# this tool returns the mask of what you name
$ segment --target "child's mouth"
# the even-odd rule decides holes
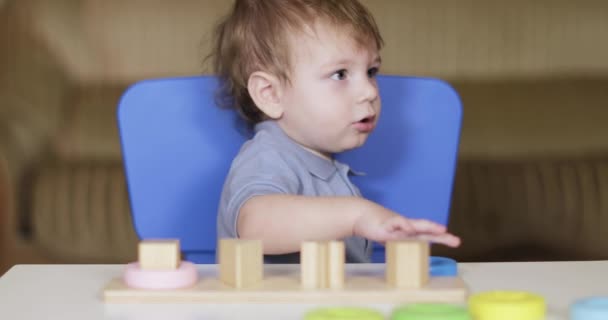
[[[374,124],[375,116],[369,116],[362,119],[355,123],[355,126],[358,131],[363,132],[370,132],[374,129]]]
[[[369,116],[367,117],[366,117],[359,121],[361,123],[373,123],[375,118],[375,116]]]

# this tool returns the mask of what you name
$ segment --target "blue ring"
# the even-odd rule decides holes
[[[430,275],[436,277],[454,277],[458,275],[458,271],[457,262],[451,258],[435,256],[430,256]]]
[[[570,320],[599,320],[608,319],[608,295],[603,297],[591,297],[578,300],[574,302],[570,309]]]

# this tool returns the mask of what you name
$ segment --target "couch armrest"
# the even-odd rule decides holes
[[[17,6],[18,1],[5,3],[0,12],[0,155],[2,155],[5,175],[3,179],[4,196],[10,197],[6,202],[11,205],[0,215],[0,223],[4,237],[5,256],[14,257],[17,253],[21,257],[20,262],[36,262],[35,254],[30,254],[28,244],[19,232],[20,221],[24,221],[24,217],[17,215],[20,211],[18,202],[14,197],[19,195],[20,181],[24,173],[37,162],[46,151],[49,138],[57,129],[61,120],[64,101],[70,86],[68,76],[49,47],[32,28],[27,6]]]
[[[0,153],[0,223],[6,222],[8,218],[9,206],[9,197],[8,193],[9,187],[7,167],[6,161]],[[5,227],[4,229],[4,224],[0,224],[0,277],[8,268],[8,261],[6,257],[7,250],[6,246],[7,240],[7,231]]]

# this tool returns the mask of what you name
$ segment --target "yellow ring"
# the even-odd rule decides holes
[[[519,291],[490,291],[472,295],[469,299],[469,309],[475,320],[541,320],[545,319],[546,311],[546,304],[543,297],[529,292]]]

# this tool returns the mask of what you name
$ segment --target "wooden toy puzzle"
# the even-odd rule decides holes
[[[218,246],[218,268],[202,268],[198,270],[191,262],[176,260],[179,255],[179,241],[168,240],[143,240],[139,246],[139,261],[129,264],[122,276],[111,280],[103,290],[103,300],[108,303],[316,303],[409,303],[414,302],[465,303],[467,296],[467,287],[459,276],[441,277],[429,276],[429,243],[418,241],[398,241],[386,243],[386,266],[375,272],[361,272],[354,268],[345,268],[345,254],[343,241],[302,242],[300,268],[288,265],[264,265],[261,241],[230,239],[220,239]]]
[[[138,246],[138,261],[142,269],[154,270],[177,269],[181,261],[179,241],[177,240],[167,239],[169,240],[149,240],[140,242]]]

